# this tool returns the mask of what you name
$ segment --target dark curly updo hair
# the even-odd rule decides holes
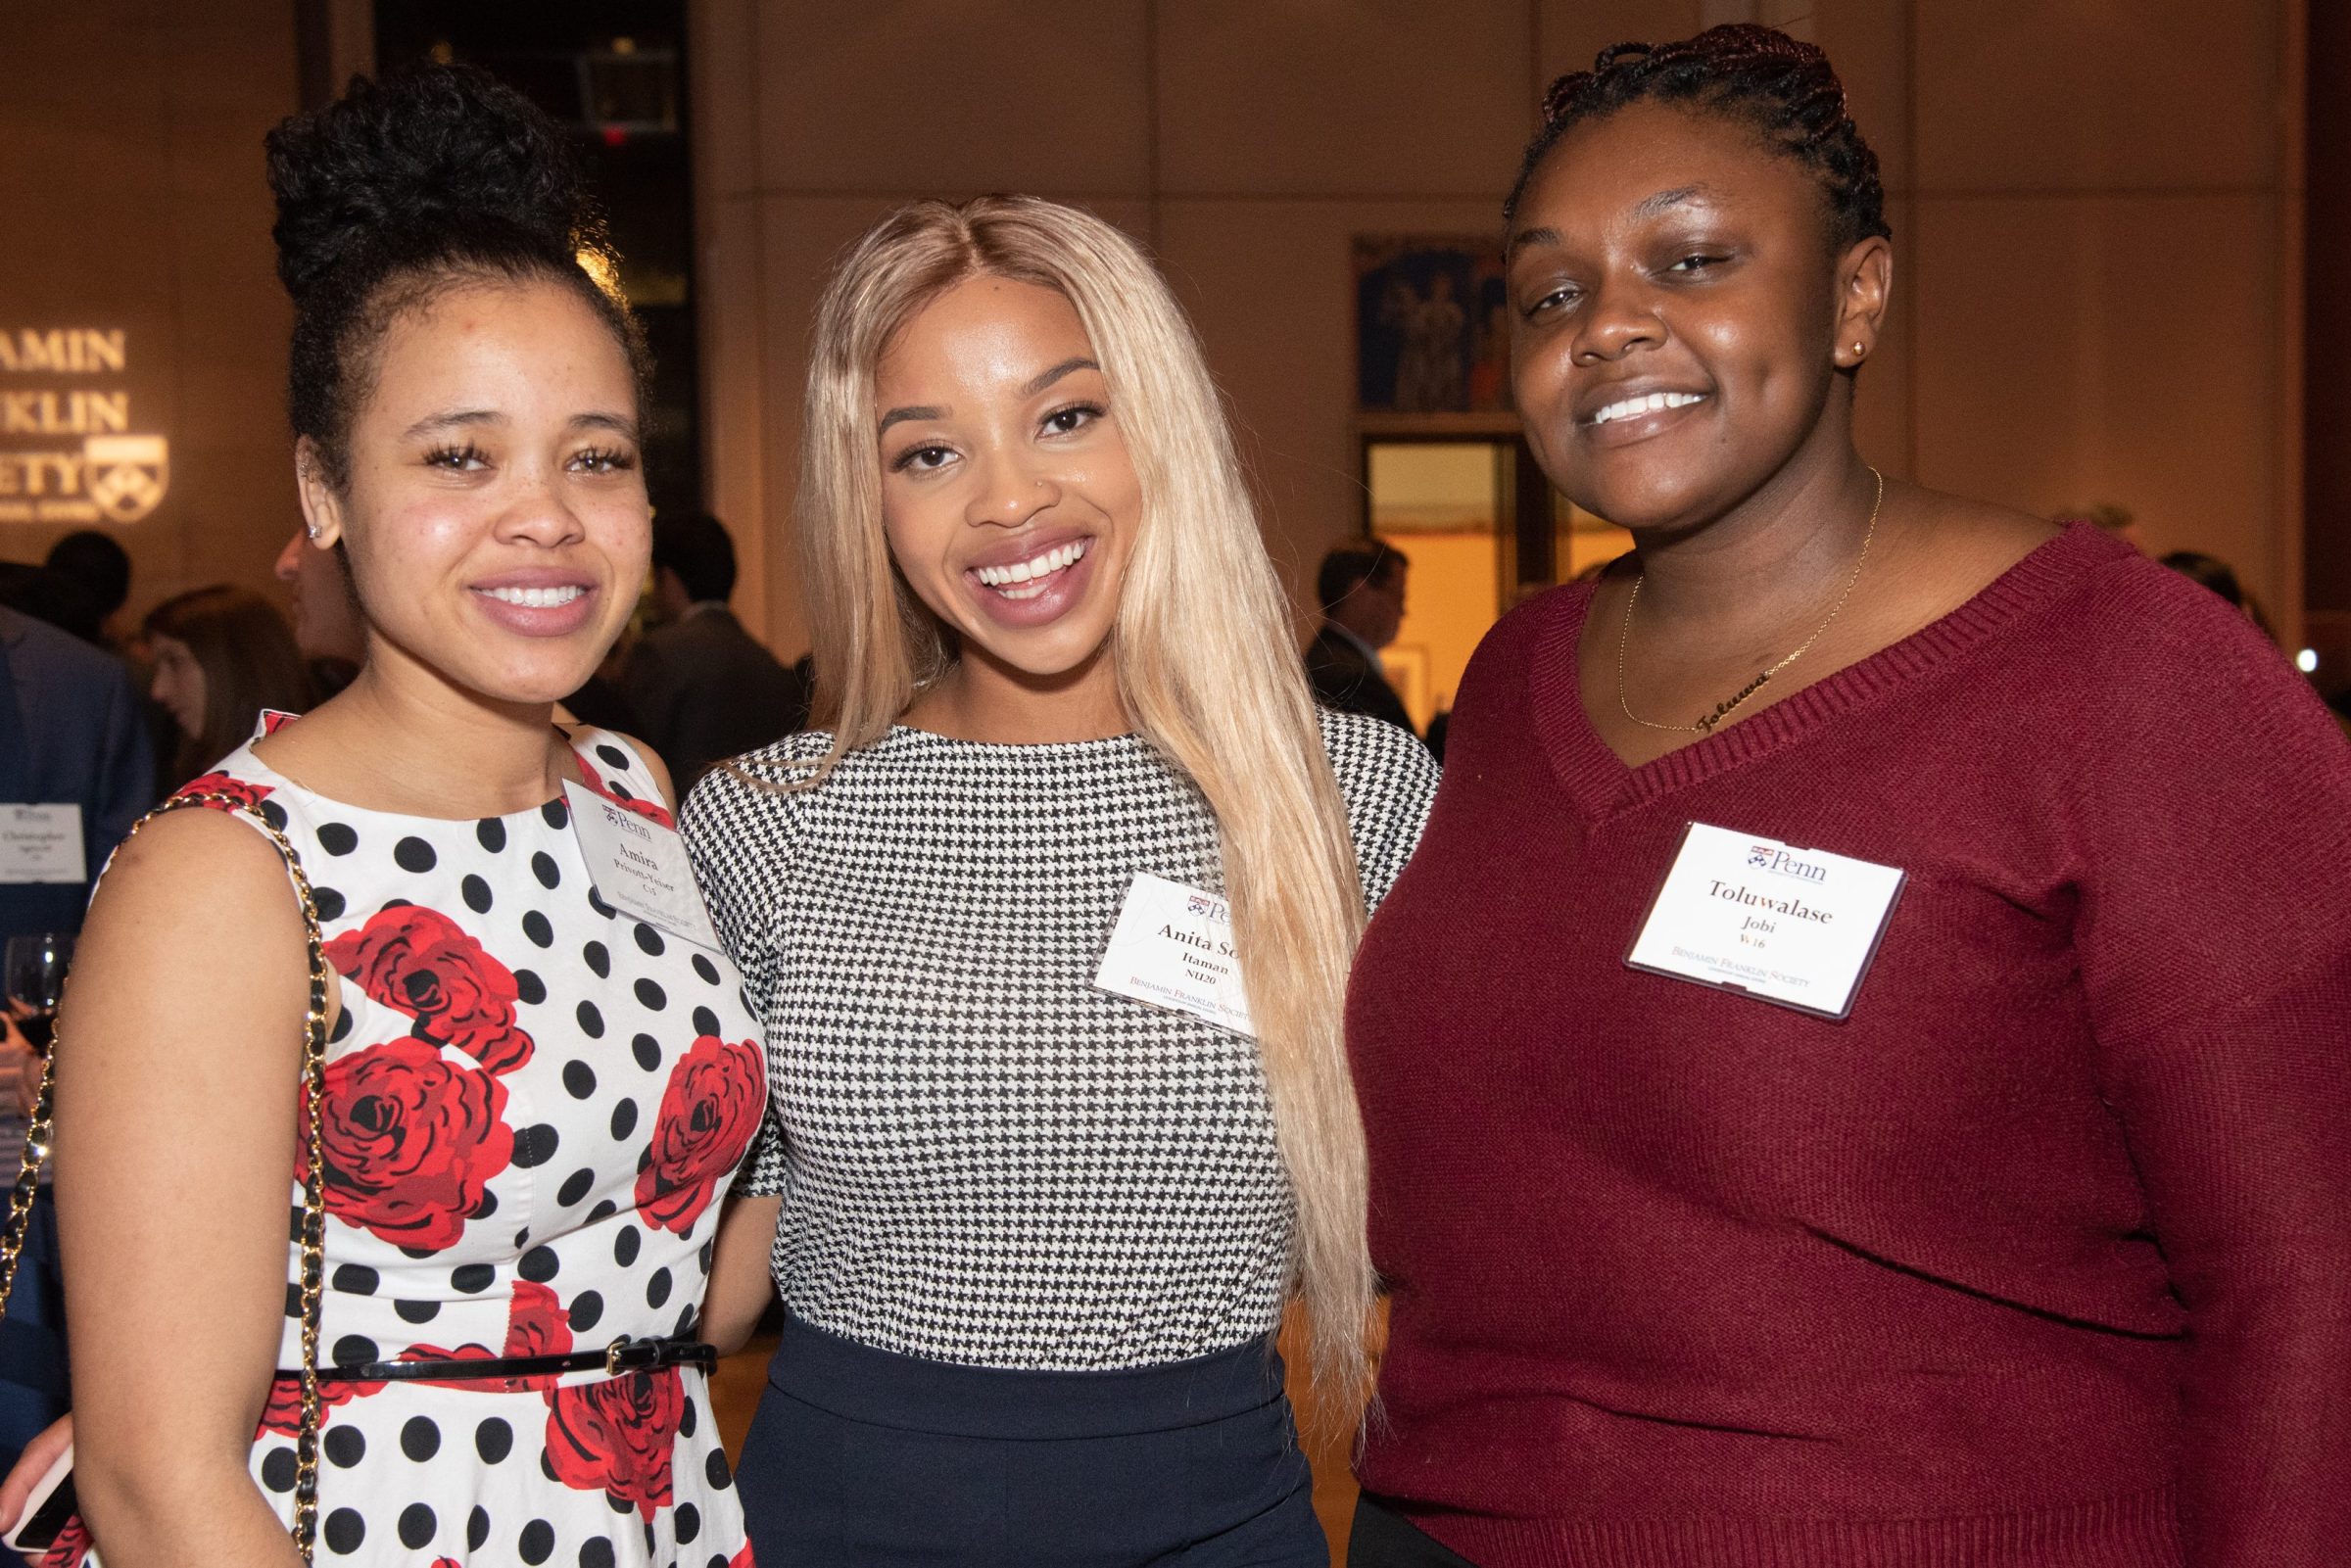
[[[1689,39],[1664,44],[1621,43],[1601,52],[1593,69],[1558,77],[1545,96],[1543,125],[1530,143],[1503,214],[1509,225],[1540,163],[1571,127],[1642,101],[1682,104],[1736,120],[1757,132],[1766,145],[1802,165],[1819,184],[1829,214],[1831,240],[1841,250],[1867,237],[1890,237],[1877,158],[1849,116],[1845,88],[1823,51],[1776,29],[1749,23],[1716,26]]]
[[[475,68],[435,65],[373,80],[356,77],[340,100],[282,121],[266,138],[268,175],[276,200],[277,271],[295,306],[287,400],[293,433],[312,441],[325,479],[339,491],[348,480],[350,426],[371,384],[381,336],[396,316],[449,288],[486,279],[546,279],[575,290],[620,341],[642,391],[649,367],[642,328],[610,280],[616,275],[601,217],[558,127],[522,96]]]

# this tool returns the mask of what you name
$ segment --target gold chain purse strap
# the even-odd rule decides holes
[[[207,791],[172,796],[140,819],[123,841],[164,814],[193,806],[216,807],[240,813],[258,825],[279,851],[299,899],[306,927],[309,980],[301,1084],[309,1108],[305,1125],[304,1201],[300,1237],[301,1405],[292,1537],[305,1563],[312,1562],[316,1530],[318,1450],[321,1411],[317,1376],[323,1281],[323,1112],[327,1019],[327,967],[314,895],[299,855],[288,835],[238,795]],[[19,1172],[10,1197],[5,1230],[0,1232],[0,1310],[5,1308],[29,1227],[39,1172],[50,1154],[55,1040],[42,1070]]]

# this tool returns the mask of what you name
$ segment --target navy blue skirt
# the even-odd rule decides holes
[[[1187,1568],[1328,1568],[1328,1546],[1312,1507],[1310,1467],[1297,1443],[1277,1354],[1262,1340],[1191,1361],[1107,1372],[1024,1372],[947,1363],[883,1352],[788,1320],[736,1477],[759,1568],[857,1568],[926,1564],[973,1568],[1129,1568],[1176,1563]]]

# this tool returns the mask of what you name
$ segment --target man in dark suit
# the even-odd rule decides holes
[[[705,513],[655,519],[651,551],[653,626],[631,651],[622,671],[621,689],[647,739],[668,764],[680,797],[709,766],[801,729],[808,719],[809,696],[806,685],[747,633],[727,606],[737,572],[732,542],[721,521]]]
[[[1377,653],[1395,639],[1404,613],[1408,563],[1404,555],[1376,540],[1335,548],[1323,559],[1318,574],[1318,595],[1324,609],[1324,622],[1304,652],[1309,679],[1318,700],[1327,707],[1376,717],[1418,735],[1403,703],[1385,676]]]

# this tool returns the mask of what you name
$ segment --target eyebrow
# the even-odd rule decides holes
[[[1036,376],[1023,386],[1020,393],[1024,397],[1033,397],[1067,375],[1081,369],[1099,370],[1099,364],[1088,356],[1080,356],[1067,359]]]
[[[1654,216],[1673,207],[1708,195],[1708,188],[1702,183],[1655,193],[1633,207],[1633,216],[1644,218]]]
[[[401,439],[410,440],[451,429],[502,425],[509,422],[504,414],[490,409],[464,409],[430,415],[408,428]],[[633,442],[640,440],[638,422],[622,414],[599,410],[575,414],[567,423],[567,428],[609,430]]]
[[[1510,238],[1506,250],[1506,256],[1515,254],[1524,247],[1546,244],[1556,245],[1561,242],[1561,237],[1558,229],[1547,227],[1535,227],[1514,232]]]
[[[909,405],[894,408],[886,413],[880,421],[877,432],[878,436],[887,432],[892,425],[902,422],[918,420],[936,420],[944,417],[944,409],[936,405]]]

